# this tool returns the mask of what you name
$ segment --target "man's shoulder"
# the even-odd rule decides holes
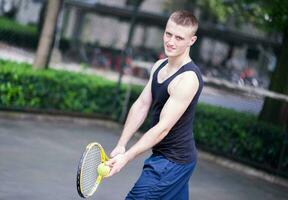
[[[191,59],[191,60],[188,64],[187,66],[192,69],[194,70],[192,71],[196,71],[201,73],[201,71],[197,64]]]
[[[200,68],[198,67],[192,59],[191,62],[188,64],[186,69],[189,69],[186,71],[190,71],[195,73],[185,73],[189,75],[186,76],[192,76],[190,75],[195,74],[197,77],[199,82],[203,82],[203,77],[202,77],[203,75]]]
[[[155,62],[153,66],[151,71],[152,73],[153,74],[158,67],[165,61],[168,59],[166,58],[162,58],[164,59],[160,59]]]
[[[177,85],[183,85],[180,87],[184,86],[188,86],[188,87],[192,85],[195,85],[195,83],[199,83],[198,77],[196,72],[193,70],[189,70],[187,71],[186,71],[182,73],[177,76]]]
[[[191,71],[187,71],[181,74],[169,84],[168,91],[168,92],[171,96],[174,95],[178,96],[185,97],[189,98],[194,96],[199,87],[199,81],[195,72]]]
[[[155,62],[154,67],[157,68],[164,62],[168,59],[166,58],[162,58],[164,59],[160,59]]]

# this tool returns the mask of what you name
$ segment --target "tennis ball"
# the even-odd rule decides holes
[[[98,166],[97,170],[98,174],[102,176],[106,176],[109,175],[110,169],[110,167],[105,165],[106,164],[102,163]]]

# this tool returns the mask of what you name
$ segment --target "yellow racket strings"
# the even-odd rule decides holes
[[[97,171],[97,167],[101,164],[101,154],[100,149],[96,146],[94,146],[88,151],[83,164],[82,167],[81,183],[82,187],[82,193],[85,195],[89,195],[96,187],[96,182],[98,175]]]

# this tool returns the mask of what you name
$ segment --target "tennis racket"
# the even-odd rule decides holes
[[[83,154],[80,160],[77,172],[77,189],[78,193],[81,197],[86,198],[91,196],[94,194],[102,180],[104,176],[98,173],[98,167],[101,163],[105,163],[109,159],[101,145],[98,143],[94,142],[87,145],[86,149]]]

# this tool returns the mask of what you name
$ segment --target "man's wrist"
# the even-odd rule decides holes
[[[133,152],[128,151],[124,153],[124,155],[127,160],[127,162],[128,162],[134,159],[135,156],[131,153]]]
[[[122,148],[126,149],[126,144],[120,143],[118,143],[117,146],[118,148]]]

